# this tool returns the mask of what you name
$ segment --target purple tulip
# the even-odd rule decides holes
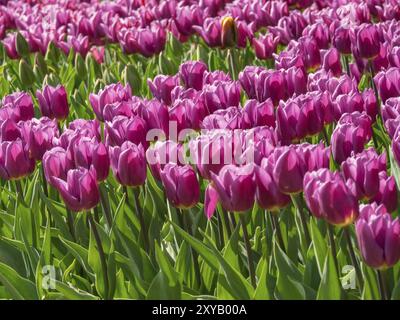
[[[267,210],[272,211],[278,210],[287,206],[290,202],[290,197],[280,191],[276,183],[273,178],[273,169],[274,163],[272,163],[271,159],[264,158],[261,163],[261,165],[255,167],[255,173],[257,186],[256,193],[256,201],[260,207]]]
[[[146,164],[144,149],[141,144],[137,145],[129,141],[125,141],[121,146],[109,147],[109,151],[110,157],[111,167],[114,174],[119,183],[125,186],[137,187],[142,185],[145,183],[147,171]]]
[[[365,143],[370,140],[372,136],[371,119],[364,113],[355,112],[351,114],[343,114],[338,125],[333,132],[331,142],[333,157],[338,164],[340,164],[350,156],[352,152],[357,153],[361,152],[364,148]]]
[[[242,128],[242,109],[235,107],[228,107],[230,108],[215,111],[215,112],[205,117],[201,123],[201,128],[209,130],[216,129],[228,129],[232,130]]]
[[[256,79],[261,72],[265,70],[267,70],[262,67],[256,66],[246,66],[239,74],[239,78],[240,84],[243,89],[246,93],[249,99],[256,99],[257,95],[255,83]]]
[[[107,85],[104,89],[100,90],[98,94],[91,93],[89,96],[89,100],[96,116],[99,121],[104,121],[103,113],[105,106],[119,102],[127,101],[132,98],[132,94],[130,86],[128,85],[124,87],[121,83]]]
[[[53,87],[49,85],[46,85],[41,93],[39,90],[36,93],[36,97],[37,97],[42,115],[52,119],[62,120],[68,117],[69,109],[66,90],[63,86],[59,85],[57,87]]]
[[[82,135],[93,138],[96,138],[97,142],[101,140],[100,127],[100,122],[96,119],[92,120],[80,119],[76,119],[69,123],[68,128],[69,129],[75,131],[79,131]]]
[[[380,98],[384,104],[388,98],[400,96],[400,68],[394,68],[394,67],[387,70],[379,72],[374,78],[375,84],[379,92]]]
[[[366,264],[376,269],[386,269],[396,264],[400,258],[400,223],[397,218],[393,220],[391,216],[387,213],[386,208],[382,205],[378,206],[375,204],[363,205],[360,209],[360,217],[356,223],[356,233],[359,247],[363,258]]]
[[[180,165],[184,165],[184,159],[183,146],[171,140],[165,141],[158,141],[154,144],[149,147],[146,152],[146,159],[151,171],[154,178],[161,181],[161,172],[167,163],[171,163]]]
[[[207,66],[204,62],[198,61],[188,61],[180,65],[179,72],[179,76],[186,88],[192,88],[197,90],[201,90],[203,86],[203,75],[207,70]]]
[[[78,144],[73,147],[73,157],[76,167],[83,167],[87,169],[93,168],[95,170],[96,174],[97,181],[104,181],[108,176],[109,168],[110,164],[109,155],[106,146],[102,143],[97,141],[93,138],[83,137],[85,138],[80,139]]]
[[[138,116],[134,116],[130,118],[123,116],[116,116],[112,122],[106,122],[104,132],[105,138],[105,142],[107,146],[120,146],[126,141],[130,141],[137,145],[141,143],[146,150],[149,144],[149,143],[146,139],[146,137],[148,130],[146,122],[142,118]]]
[[[205,105],[201,98],[196,98],[194,99],[189,99],[175,100],[174,104],[169,110],[169,120],[178,122],[177,123],[178,134],[184,129],[188,129],[199,130],[201,127],[203,119],[208,115],[208,110]]]
[[[349,225],[358,217],[358,204],[357,199],[353,196],[345,182],[338,172],[331,172],[327,169],[321,169],[316,171],[306,173],[304,177],[304,195],[307,205],[314,216],[318,218],[322,218],[331,224],[342,227]]]
[[[42,160],[43,154],[48,150],[52,148],[53,144],[53,139],[58,138],[59,132],[57,122],[46,117],[43,117],[39,119],[33,119],[22,123],[21,133],[24,140],[27,144],[27,147],[29,151],[30,157],[36,160]]]
[[[32,173],[34,169],[35,165],[35,161],[29,157],[28,151],[25,145],[21,139],[18,139],[14,141],[5,141],[1,142],[0,147],[0,177],[5,180],[14,180],[22,178]]]
[[[13,120],[9,119],[5,120],[0,120],[0,142],[9,141],[13,141],[19,138],[21,138],[21,129]]]
[[[217,47],[221,46],[221,26],[220,19],[221,18],[218,17],[214,18],[206,18],[202,26],[192,26],[203,39],[209,47]]]
[[[357,91],[353,91],[351,92],[346,94],[342,94],[336,97],[336,98],[334,106],[335,120],[339,120],[341,116],[345,113],[359,112],[363,112],[364,110],[364,101],[362,95]]]
[[[192,167],[188,165],[182,166],[170,163],[165,165],[165,166],[161,172],[161,178],[163,185],[165,189],[166,196],[173,206],[182,209],[186,209],[190,208],[194,206],[198,203],[200,195],[200,188],[198,180],[195,172]]]
[[[362,58],[369,59],[373,58],[379,54],[380,50],[380,41],[379,36],[376,25],[367,24],[363,24],[355,29],[355,45],[359,53]]]
[[[169,115],[167,106],[156,99],[153,99],[149,101],[145,101],[142,103],[138,103],[134,108],[134,113],[141,117],[146,123],[149,129],[161,129],[167,137],[169,133]]]
[[[156,98],[160,101],[168,105],[170,105],[172,101],[171,100],[171,92],[175,87],[179,85],[179,80],[178,76],[157,75],[152,82],[149,78],[148,81],[147,81],[151,92],[155,98]]]
[[[288,94],[286,88],[286,78],[284,72],[277,70],[266,70],[260,72],[256,78],[254,85],[255,85],[256,97],[259,102],[263,102],[270,98],[275,106],[278,105],[280,100],[287,100]]]
[[[215,211],[216,206],[219,200],[225,210],[233,212],[244,212],[251,209],[254,206],[256,186],[254,176],[254,168],[252,164],[250,164],[240,167],[233,165],[227,165],[222,168],[218,175],[211,173],[211,177],[212,183],[208,185],[206,192],[204,208],[206,216],[210,219]]]
[[[366,113],[370,116],[373,121],[374,122],[375,122],[377,114],[378,114],[378,105],[374,91],[370,88],[371,89],[367,89],[362,92],[362,96],[364,103],[364,109]]]
[[[333,41],[333,46],[342,54],[351,54],[351,45],[352,39],[351,41],[352,33],[351,35],[352,31],[353,30],[345,26],[339,26],[335,29],[334,33],[332,43]]]
[[[369,148],[356,155],[348,158],[342,162],[341,167],[344,177],[349,183],[354,195],[359,199],[370,199],[378,193],[379,189],[379,172],[386,171],[386,154],[378,155],[373,148]]]
[[[96,173],[93,169],[88,170],[84,168],[79,168],[77,169],[72,169],[68,171],[66,181],[56,177],[53,178],[54,187],[59,191],[67,207],[72,211],[77,212],[94,208],[99,202],[99,190],[96,178]]]
[[[340,54],[338,50],[334,48],[330,48],[332,49],[327,50],[323,53],[322,64],[323,70],[324,68],[327,72],[331,71],[334,76],[340,76],[342,73],[342,69],[340,57]]]
[[[62,180],[67,180],[67,174],[69,170],[74,168],[74,164],[73,161],[66,150],[61,147],[54,147],[46,152],[43,156],[43,160],[42,162],[46,179],[48,182],[54,186],[53,178],[58,178]]]
[[[294,66],[285,70],[285,76],[287,88],[286,87],[289,98],[295,94],[297,95],[308,92],[307,91],[307,75],[303,69],[304,68],[299,68]]]
[[[253,38],[252,43],[253,49],[254,47],[255,54],[258,59],[265,60],[272,58],[272,54],[275,52],[279,41],[279,37],[275,37],[271,34],[267,34],[263,36],[262,35],[258,38]]]
[[[34,116],[34,110],[32,98],[29,94],[22,92],[17,92],[6,96],[2,99],[0,111],[0,120],[5,120],[10,119],[15,122],[31,120]]]
[[[225,109],[229,107],[235,106],[235,107],[239,106],[240,100],[240,87],[239,82],[235,81],[217,81],[212,84],[204,86],[202,92],[203,99],[206,106],[209,112],[212,113],[219,109]]]
[[[271,100],[269,99],[264,102],[260,103],[256,100],[247,100],[247,101],[243,108],[243,121],[249,128],[261,126],[268,126],[275,127],[275,113],[274,106]]]
[[[232,80],[229,74],[228,74],[223,71],[219,70],[214,70],[216,71],[205,71],[203,75],[203,86],[207,84],[212,84],[215,82],[220,82],[218,81],[227,82],[231,82]]]
[[[383,204],[386,208],[388,212],[393,212],[397,209],[398,205],[397,201],[398,195],[396,184],[395,180],[393,176],[388,177],[386,171],[380,171],[379,174],[379,191],[371,201],[371,202],[375,202],[378,204]]]

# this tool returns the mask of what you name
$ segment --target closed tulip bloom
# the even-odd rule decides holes
[[[274,106],[271,100],[269,99],[261,103],[256,100],[249,99],[246,103],[243,108],[243,120],[247,125],[248,127],[253,128],[251,127],[265,126],[276,127],[275,118],[275,113]]]
[[[363,258],[366,264],[376,269],[386,269],[396,264],[400,258],[400,223],[398,218],[392,219],[391,215],[387,213],[386,208],[382,205],[378,206],[374,203],[372,204],[360,206],[360,217],[356,223],[356,233],[359,247]]]
[[[387,99],[394,97],[398,97],[400,94],[400,68],[393,67],[386,70],[382,71],[375,75],[374,80],[375,84],[377,88],[381,99],[384,104]]]
[[[209,84],[213,84],[215,82],[221,81],[225,82],[232,81],[232,80],[231,76],[223,71],[219,70],[214,70],[216,71],[205,71],[203,75],[203,85]]]
[[[377,194],[371,200],[371,202],[375,202],[378,204],[383,204],[386,208],[388,212],[393,212],[397,209],[398,205],[397,200],[398,194],[395,180],[393,176],[388,177],[386,171],[380,171],[379,174],[379,190]]]
[[[203,39],[209,47],[217,47],[221,46],[221,26],[220,18],[213,18],[209,17],[204,20],[203,26],[192,26]]]
[[[89,96],[89,100],[96,116],[99,121],[104,121],[103,112],[106,105],[112,104],[118,102],[127,101],[131,99],[132,97],[131,87],[128,85],[124,87],[122,84],[118,83],[116,84],[112,84],[108,85],[103,89],[98,92],[98,94],[91,93]]]
[[[173,105],[169,110],[169,117],[170,121],[176,121],[177,125],[177,132],[180,134],[181,130],[188,129],[198,130],[201,128],[203,119],[208,115],[208,110],[205,106],[204,102],[200,99],[184,99],[180,100],[176,100]]]
[[[338,50],[334,48],[325,51],[323,55],[322,63],[322,67],[327,71],[331,71],[334,76],[338,76],[341,75],[342,71],[341,61],[340,58],[340,54]]]
[[[170,163],[165,165],[164,169],[161,172],[161,178],[167,198],[173,206],[182,209],[187,209],[193,207],[198,203],[200,195],[200,186],[195,172],[192,167],[188,165],[182,166]]]
[[[68,171],[66,181],[59,178],[54,178],[53,181],[54,187],[58,190],[66,205],[71,211],[77,212],[85,210],[89,210],[96,206],[100,201],[98,184],[96,180],[96,174],[94,170],[88,170],[82,167],[77,169],[72,169]]]
[[[386,154],[378,155],[373,148],[370,148],[358,154],[348,158],[340,165],[345,179],[351,181],[351,189],[353,190],[353,194],[359,199],[370,199],[378,193],[379,189],[379,171],[386,171]]]
[[[0,177],[5,180],[14,180],[22,178],[32,173],[34,169],[35,164],[34,160],[29,157],[29,154],[25,145],[21,139],[18,139],[14,141],[7,141],[1,142],[0,147]]]
[[[148,81],[147,81],[151,92],[155,98],[156,98],[160,101],[168,105],[170,105],[172,101],[171,100],[171,92],[175,87],[179,85],[179,79],[177,76],[157,75],[152,82],[149,78]]]
[[[269,98],[272,100],[274,105],[278,105],[279,101],[287,99],[287,91],[283,88],[286,88],[286,78],[284,72],[277,70],[272,71],[270,70],[261,71],[256,79],[255,87],[256,85],[256,94],[258,102],[263,102]]]
[[[63,180],[67,180],[67,174],[69,170],[74,168],[74,164],[71,158],[66,150],[61,147],[55,147],[45,152],[42,162],[46,179],[49,183],[53,185],[53,178],[58,178]]]
[[[391,143],[394,158],[399,166],[400,164],[400,131],[398,130],[397,130],[392,140],[392,145]]]
[[[235,22],[233,18],[229,16],[221,18],[221,42],[222,48],[233,47],[236,45],[237,41],[237,27]]]
[[[93,138],[96,138],[97,142],[101,140],[100,126],[100,122],[96,119],[92,120],[80,119],[76,119],[72,121],[68,124],[68,129],[75,131],[79,131],[82,135]]]
[[[351,54],[351,41],[352,43],[351,36],[351,29],[345,26],[339,26],[339,27],[335,29],[333,37],[333,44],[336,49],[342,54]]]
[[[146,139],[148,128],[146,122],[142,118],[138,116],[134,116],[130,118],[123,116],[116,116],[112,122],[106,122],[104,131],[105,137],[105,142],[107,146],[121,146],[124,141],[130,141],[136,144],[142,144],[146,149],[150,143]]]
[[[299,95],[307,92],[307,75],[304,70],[303,68],[299,68],[299,67],[294,66],[285,70],[285,77],[287,88],[286,87],[287,91],[289,97],[293,96],[294,94]]]
[[[154,144],[149,147],[146,152],[146,159],[151,171],[154,178],[161,181],[161,172],[166,164],[170,163],[182,165],[184,164],[183,146],[171,140],[165,141],[158,141]]]
[[[279,41],[279,37],[275,37],[271,34],[265,34],[267,35],[262,35],[258,38],[253,38],[252,43],[256,56],[258,59],[265,60],[272,58],[272,54],[275,52]]]
[[[357,112],[350,114],[343,114],[337,126],[333,132],[331,142],[333,157],[338,164],[340,164],[350,156],[352,152],[357,153],[361,152],[364,148],[364,145],[371,139],[372,135],[371,120],[368,115]]]
[[[211,177],[212,183],[207,187],[204,207],[206,216],[211,219],[219,200],[225,210],[233,212],[244,212],[252,208],[254,204],[256,187],[254,176],[254,168],[252,164],[250,164],[240,167],[233,165],[227,165],[222,168],[218,175],[211,173]]]
[[[273,171],[273,177],[277,184],[281,192],[288,194],[295,194],[301,192],[303,187],[303,177],[307,169],[303,160],[299,155],[294,148],[289,148],[281,154],[277,160],[275,167]]]
[[[169,116],[168,107],[163,103],[162,103],[156,99],[152,99],[152,100],[137,104],[137,108],[134,110],[136,114],[142,118],[146,123],[149,129],[160,129],[167,137],[169,132]]]
[[[145,154],[142,145],[137,145],[129,141],[125,141],[121,146],[110,147],[109,150],[110,157],[111,167],[115,176],[119,183],[125,186],[137,187],[142,185],[145,183],[147,171],[146,164]]]
[[[31,120],[34,116],[34,110],[32,98],[29,94],[22,92],[17,92],[6,96],[2,99],[0,111],[0,119],[3,120],[11,119],[15,122]]]
[[[51,119],[63,120],[67,117],[69,113],[69,109],[66,90],[63,86],[59,85],[57,87],[53,87],[49,85],[46,85],[41,93],[38,89],[36,96],[38,100],[40,109],[43,116],[45,116]]]
[[[341,116],[345,113],[350,113],[358,111],[359,112],[363,112],[364,110],[364,101],[362,96],[358,91],[354,91],[346,94],[342,94],[336,97],[336,100],[334,106],[335,120],[339,120]]]
[[[260,207],[267,210],[274,211],[281,209],[288,205],[290,201],[290,197],[280,191],[272,176],[273,169],[273,165],[274,165],[270,159],[264,158],[261,163],[261,165],[255,167],[255,174],[257,187],[256,192],[256,201]]]
[[[400,116],[400,97],[395,97],[393,98],[389,98],[381,107],[381,113],[382,119],[384,123],[388,120],[391,119],[395,119]]]
[[[246,93],[249,99],[257,99],[256,85],[255,84],[256,79],[260,73],[266,69],[262,67],[258,66],[246,66],[239,74],[239,81],[241,86]]]
[[[179,70],[179,75],[186,88],[192,88],[197,90],[201,90],[203,86],[203,75],[208,69],[205,63],[200,61],[188,61],[180,65]]]
[[[201,128],[209,130],[216,129],[229,129],[233,130],[235,129],[242,128],[242,109],[237,107],[228,107],[230,108],[215,111],[215,112],[205,117],[201,123]]]
[[[98,181],[104,181],[108,176],[109,169],[110,165],[109,155],[106,146],[102,142],[98,142],[93,138],[86,137],[79,140],[79,144],[78,144],[73,147],[73,157],[76,167],[83,167],[87,169],[93,167],[96,172],[96,176]]]
[[[360,25],[355,31],[355,44],[361,57],[366,59],[370,59],[378,55],[380,50],[380,41],[379,36],[376,25],[366,24]]]
[[[22,123],[22,127],[21,130],[23,138],[26,143],[29,150],[30,157],[36,160],[42,160],[43,154],[48,150],[52,148],[54,139],[58,138],[59,132],[57,124],[55,120],[51,120],[47,117],[43,117],[39,119],[33,119]]]
[[[362,92],[362,96],[364,103],[364,109],[366,113],[370,116],[373,122],[375,122],[377,114],[378,114],[378,104],[373,89],[369,88],[371,89],[367,89]]]
[[[342,227],[349,225],[358,217],[358,203],[356,198],[352,194],[343,179],[338,172],[331,172],[325,168],[317,171],[306,173],[304,177],[304,195],[308,206],[312,214],[318,218],[322,218],[331,224]]]

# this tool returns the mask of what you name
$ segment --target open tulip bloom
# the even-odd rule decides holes
[[[400,299],[400,232],[399,213],[400,167],[400,8],[396,0],[315,0],[201,0],[117,0],[111,1],[89,0],[0,0],[0,245],[0,299],[272,299],[361,299]],[[53,277],[47,286],[45,271],[49,266]]]

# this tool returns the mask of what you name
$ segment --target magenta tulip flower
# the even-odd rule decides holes
[[[158,99],[160,101],[168,105],[170,105],[172,101],[171,100],[171,92],[175,87],[179,85],[179,80],[178,76],[157,75],[153,80],[148,79],[148,83],[150,90],[154,97]]]
[[[360,217],[356,223],[356,233],[359,247],[363,258],[366,264],[376,269],[386,269],[396,264],[400,258],[400,223],[398,218],[392,219],[391,215],[387,213],[386,208],[382,205],[378,206],[374,203],[372,204],[360,206]]]
[[[45,176],[47,181],[54,186],[53,178],[58,178],[62,180],[66,180],[68,171],[74,168],[74,164],[67,151],[61,147],[55,147],[45,152],[43,156],[42,164],[44,169]]]
[[[125,141],[121,146],[109,147],[110,161],[112,170],[118,182],[125,186],[137,187],[143,185],[146,179],[147,172],[145,155],[143,146],[141,144],[137,145],[129,141]]]
[[[370,202],[375,202],[378,204],[383,204],[386,208],[388,212],[393,212],[397,209],[398,205],[398,195],[397,188],[395,180],[393,176],[388,177],[386,171],[380,171],[379,174],[379,189],[377,194],[372,198]]]
[[[69,109],[66,90],[63,86],[59,85],[57,87],[53,87],[49,85],[44,87],[42,92],[38,90],[36,93],[36,97],[37,97],[42,115],[47,117],[51,119],[63,120],[67,117],[69,113]]]
[[[104,121],[104,117],[103,114],[105,106],[107,105],[130,100],[132,97],[131,87],[128,85],[124,87],[122,84],[119,83],[107,85],[104,89],[100,90],[98,94],[91,93],[89,96],[89,100],[96,116],[99,121]]]
[[[182,166],[171,163],[166,164],[161,172],[161,178],[167,198],[173,206],[182,209],[187,209],[193,207],[199,201],[200,193],[200,186],[195,172],[192,167],[188,165]]]
[[[370,59],[378,55],[380,50],[380,45],[381,47],[378,31],[376,25],[364,24],[355,29],[355,45],[361,57],[366,59]]]
[[[254,168],[252,164],[249,164],[241,167],[234,165],[227,165],[222,168],[218,175],[211,173],[211,177],[212,183],[207,187],[204,206],[206,217],[211,218],[219,200],[225,210],[233,212],[244,212],[251,209],[254,205],[255,197],[256,185],[254,177]]]
[[[276,127],[275,118],[275,113],[274,106],[272,100],[268,99],[264,102],[260,103],[256,100],[249,99],[245,104],[243,108],[243,121],[246,125],[246,127],[253,128],[251,127],[265,126]]]
[[[0,142],[9,141],[13,141],[19,138],[21,138],[21,130],[20,126],[10,119],[6,119],[8,120],[0,120]]]
[[[312,214],[318,218],[322,218],[331,224],[342,227],[349,225],[358,217],[358,202],[354,195],[351,192],[343,179],[338,172],[330,172],[328,169],[324,168],[316,171],[306,173],[304,177],[304,196],[307,204]]]
[[[32,98],[29,94],[22,92],[16,92],[6,96],[2,99],[0,111],[0,120],[12,119],[15,122],[31,120],[34,116],[34,110]]]
[[[253,49],[254,47],[255,54],[258,59],[265,60],[272,58],[272,54],[275,52],[279,41],[279,37],[275,37],[270,33],[263,36],[262,34],[259,38],[253,38],[252,43]]]
[[[22,178],[32,173],[34,169],[35,165],[35,161],[30,157],[26,146],[21,139],[18,139],[14,141],[5,141],[1,142],[0,147],[0,177],[5,180],[14,180]]]
[[[134,116],[130,118],[123,116],[116,116],[112,122],[106,122],[104,131],[105,137],[105,142],[107,146],[121,146],[124,141],[130,141],[137,145],[142,144],[146,150],[149,144],[149,143],[146,139],[148,128],[146,122],[142,118],[138,116]]]
[[[208,70],[207,66],[204,62],[198,61],[187,61],[180,65],[179,71],[179,75],[181,80],[186,88],[192,88],[197,90],[201,90],[203,86],[203,77],[204,73]]]
[[[46,117],[43,117],[39,119],[34,119],[24,122],[22,122],[22,126],[21,130],[23,138],[27,145],[31,157],[36,160],[42,160],[43,155],[45,152],[53,147],[53,139],[58,138],[59,132],[57,122]]]
[[[53,185],[58,190],[66,205],[72,211],[76,212],[93,209],[100,201],[98,184],[96,178],[96,172],[91,169],[88,170],[81,167],[77,169],[72,169],[68,171],[66,181],[56,177],[53,178]]]

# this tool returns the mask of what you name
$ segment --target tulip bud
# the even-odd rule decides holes
[[[396,264],[400,258],[400,223],[397,217],[394,221],[389,213],[387,213],[386,209],[383,205],[377,206],[376,203],[361,206],[360,211],[360,217],[356,223],[356,233],[359,247],[363,258],[366,264],[376,269],[386,269]]]
[[[66,181],[68,171],[73,168],[73,163],[66,150],[60,147],[55,147],[44,153],[42,163],[46,179],[49,183],[53,185],[53,178],[59,178]]]
[[[380,51],[380,46],[381,46],[379,38],[378,31],[376,25],[368,24],[363,24],[356,29],[355,37],[356,39],[356,45],[359,53],[361,57],[366,59],[370,59],[378,55]]]
[[[72,169],[68,171],[66,181],[59,178],[53,178],[54,187],[58,190],[66,205],[69,209],[75,212],[86,210],[90,210],[98,204],[100,199],[98,185],[96,179],[96,174],[94,170],[88,170],[82,167],[77,169]]]
[[[129,141],[125,141],[121,146],[110,147],[109,150],[111,163],[111,167],[115,176],[119,183],[125,186],[129,186],[136,187],[144,184],[146,177],[147,171],[144,150],[141,144],[137,145]]]
[[[34,160],[29,157],[28,151],[21,139],[18,139],[13,141],[7,141],[1,142],[0,147],[0,177],[5,180],[10,180],[19,179],[28,175],[33,172],[35,163]]]
[[[221,19],[221,42],[222,48],[234,47],[237,43],[237,29],[236,24],[233,18],[229,16],[228,16]]]
[[[200,192],[200,187],[197,178],[196,174],[191,166],[188,165],[182,166],[175,164],[170,163],[165,165],[164,169],[161,172],[161,178],[163,185],[165,189],[166,195],[171,204],[177,208],[186,209],[190,208],[197,204],[199,200]]]
[[[140,92],[141,88],[142,80],[136,68],[132,64],[128,64],[125,68],[123,72],[124,82],[126,85],[129,84],[132,90],[136,92]]]
[[[369,202],[375,202],[378,204],[383,204],[386,208],[388,212],[393,212],[397,209],[398,205],[397,200],[398,195],[397,194],[397,188],[395,180],[393,176],[388,177],[386,171],[380,171],[379,174],[379,190],[375,197]]]
[[[59,85],[57,87],[53,87],[47,84],[42,91],[37,90],[36,95],[42,115],[52,119],[62,120],[68,117],[69,109],[66,90],[63,86]]]
[[[193,88],[197,90],[201,90],[203,86],[203,76],[207,69],[206,64],[200,61],[188,61],[180,65],[179,71],[179,75],[186,88]]]
[[[25,88],[28,88],[32,86],[32,85],[35,81],[35,76],[32,68],[25,60],[21,59],[19,65],[19,78],[22,84]]]
[[[19,56],[24,57],[28,56],[30,52],[29,45],[25,38],[23,37],[21,33],[18,32],[16,36],[16,50],[19,55]]]

